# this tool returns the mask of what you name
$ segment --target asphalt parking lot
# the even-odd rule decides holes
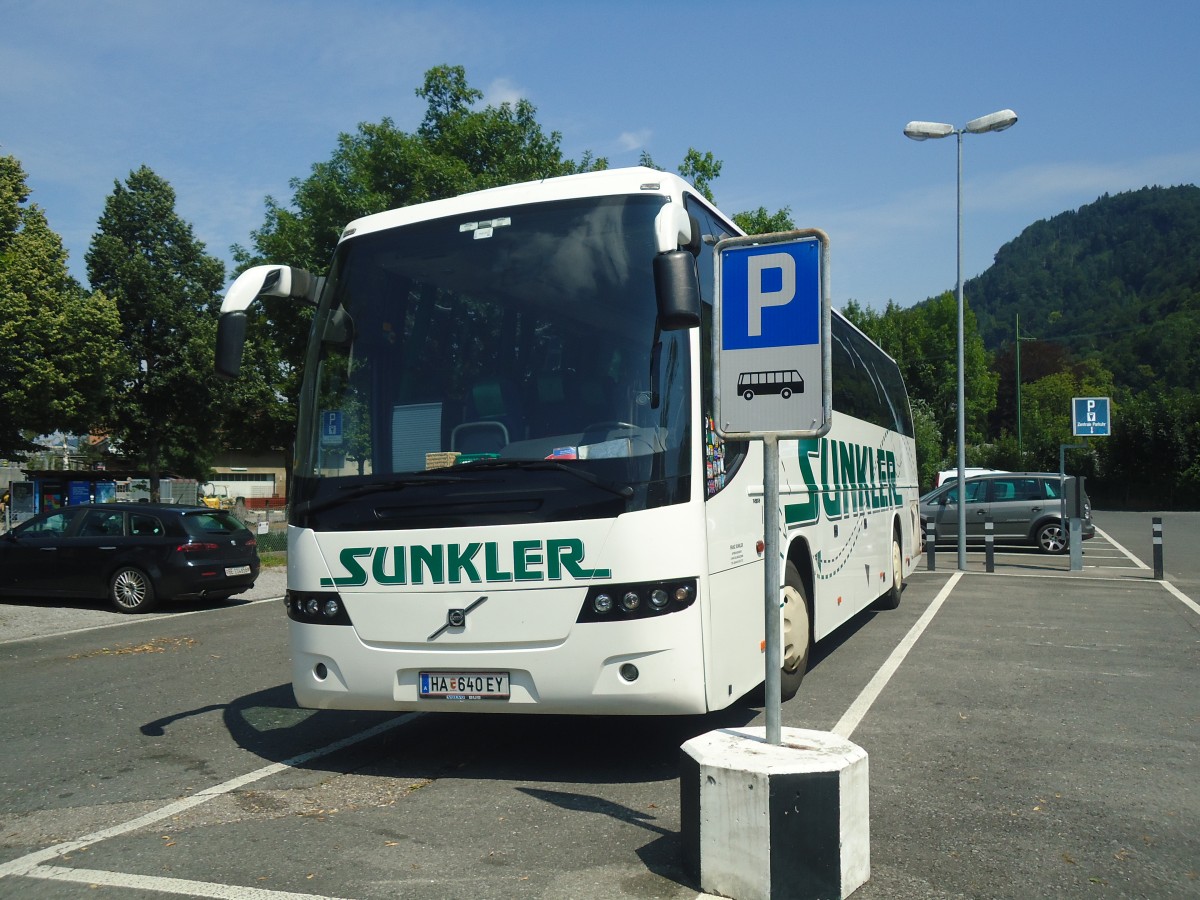
[[[0,606],[0,676],[5,682],[6,756],[0,794],[0,897],[198,896],[235,898],[698,897],[680,862],[677,747],[691,735],[732,724],[761,723],[761,710],[745,706],[703,719],[552,719],[473,715],[358,715],[298,710],[290,700],[281,610],[245,599],[240,603],[172,609],[144,618],[104,613],[102,625],[80,624],[58,609],[45,634],[11,638],[12,603]],[[783,707],[783,725],[844,733],[870,753],[872,876],[855,898],[1200,897],[1200,701],[1194,684],[1200,661],[1200,597],[1195,561],[1169,538],[1200,523],[1200,516],[1168,526],[1167,581],[1155,581],[1148,569],[1148,517],[1099,519],[1103,534],[1086,546],[1083,572],[1070,572],[1065,558],[1005,550],[991,575],[973,551],[967,573],[953,571],[953,551],[938,553],[939,570],[916,572],[897,611],[867,613],[818,647],[799,697]],[[17,613],[37,619],[33,605],[16,605]]]

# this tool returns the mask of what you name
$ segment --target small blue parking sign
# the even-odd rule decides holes
[[[1110,401],[1108,397],[1098,398],[1072,398],[1072,406],[1073,436],[1109,436],[1111,432]]]
[[[716,294],[714,308],[714,383],[717,430],[727,437],[818,436],[828,430],[829,397],[827,391],[829,302],[826,287],[826,238],[822,232],[812,230],[720,240],[714,255]]]
[[[342,413],[339,409],[331,411],[321,411],[321,446],[337,446],[342,444],[343,438],[343,428]]]

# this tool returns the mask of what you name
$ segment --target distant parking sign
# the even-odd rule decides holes
[[[1102,398],[1072,398],[1073,436],[1109,436],[1111,432],[1110,409],[1110,399],[1106,397]]]
[[[827,237],[816,229],[720,240],[714,255],[716,294],[714,309],[714,383],[717,430],[727,437],[816,437],[828,431],[830,406],[828,368],[829,297],[827,287]]]

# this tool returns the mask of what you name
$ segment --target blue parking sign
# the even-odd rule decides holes
[[[322,446],[337,446],[341,444],[343,439],[343,419],[341,410],[321,411],[321,422],[320,441]]]
[[[1072,398],[1072,406],[1073,436],[1109,436],[1111,432],[1110,399],[1105,397],[1102,398]]]
[[[714,384],[717,430],[727,437],[818,436],[828,431],[830,402],[827,389],[829,304],[825,268],[827,240],[822,232],[809,230],[751,237],[731,238],[718,242],[714,256],[716,294],[714,306]]]
[[[820,303],[820,245],[815,239],[797,243],[756,245],[726,249],[722,259],[722,349],[740,349],[816,345],[820,339],[821,308]]]

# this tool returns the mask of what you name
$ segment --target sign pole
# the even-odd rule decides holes
[[[831,426],[830,313],[828,239],[818,228],[762,235],[727,238],[717,242],[714,254],[714,399],[716,431],[727,440],[762,440],[763,460],[764,707],[767,743],[781,745],[782,633],[782,589],[785,539],[781,534],[780,487],[780,440],[822,437]]]
[[[764,580],[764,602],[766,653],[764,688],[767,743],[781,745],[781,667],[782,663],[780,610],[781,598],[780,544],[778,523],[779,501],[779,456],[778,437],[766,434],[763,438],[764,464],[764,495],[763,502],[765,571]]]

